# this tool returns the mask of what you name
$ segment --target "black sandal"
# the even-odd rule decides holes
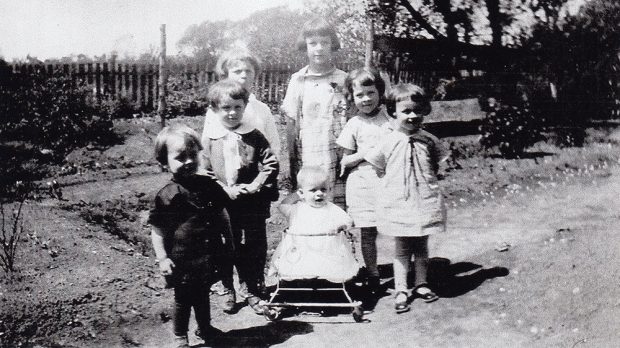
[[[396,294],[395,298],[398,297],[401,293],[405,295],[405,300],[403,301],[396,301],[394,307],[397,314],[399,314],[407,312],[410,310],[410,306],[408,302],[408,293],[405,291],[398,291]]]
[[[433,302],[439,299],[438,295],[435,294],[428,286],[428,284],[423,284],[416,286],[414,289],[414,294],[425,302],[428,303]],[[420,292],[420,289],[425,289],[428,290],[424,292]]]

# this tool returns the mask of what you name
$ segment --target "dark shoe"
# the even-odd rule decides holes
[[[423,284],[414,288],[414,293],[417,298],[421,298],[424,302],[428,303],[433,302],[439,299],[439,297],[429,288],[427,284]]]
[[[408,295],[406,291],[399,291],[396,293],[395,300],[395,306],[394,306],[396,313],[400,314],[403,313],[407,312],[410,310],[410,306],[408,302]],[[399,297],[401,297],[400,301]],[[400,296],[403,295],[405,296]]]
[[[234,313],[234,312],[236,305],[236,296],[234,291],[229,291],[228,293],[224,295],[224,304],[222,305],[222,309],[224,313],[230,314]]]
[[[262,300],[257,296],[250,295],[247,299],[248,304],[255,313],[259,315],[263,315],[264,313],[264,307],[262,303],[261,304]]]

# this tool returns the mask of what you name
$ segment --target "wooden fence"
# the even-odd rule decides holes
[[[142,109],[155,110],[159,94],[158,81],[159,73],[157,64],[119,64],[111,62],[101,63],[43,64],[11,64],[13,74],[36,74],[48,76],[65,76],[70,77],[75,86],[86,87],[91,93],[92,97],[98,100],[107,99],[117,100],[123,98],[131,102]],[[255,85],[255,92],[259,99],[267,103],[278,104],[282,101],[291,75],[301,67],[278,65],[267,65],[260,72],[256,78]],[[169,69],[169,83],[176,78],[182,79],[194,88],[207,85],[215,81],[215,75],[213,71],[204,66],[173,65]],[[397,80],[401,82],[415,82],[426,88],[434,88],[434,84],[439,77],[433,72],[407,71],[386,71],[392,81]],[[344,64],[341,68],[346,71],[356,68],[348,64]]]
[[[13,74],[36,74],[50,76],[69,76],[75,85],[84,87],[91,91],[93,98],[101,99],[106,98],[115,99],[124,98],[143,108],[155,109],[159,92],[157,81],[159,76],[158,65],[154,64],[142,65],[132,64],[93,63],[75,64],[15,64],[11,66]],[[268,67],[259,73],[255,82],[255,91],[264,102],[279,103],[283,98],[291,74],[298,69],[291,67]],[[215,73],[203,66],[175,66],[168,75],[172,78],[181,78],[195,88],[209,84],[215,81]]]

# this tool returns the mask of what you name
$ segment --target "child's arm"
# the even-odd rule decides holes
[[[157,227],[153,226],[151,234],[151,238],[157,261],[158,261],[160,271],[164,276],[172,274],[172,270],[175,266],[174,262],[168,257],[164,245],[163,231]]]
[[[277,177],[279,170],[279,164],[275,155],[272,151],[266,139],[260,132],[254,133],[257,137],[256,141],[259,154],[259,165],[260,171],[254,180],[250,183],[245,185],[241,185],[241,193],[250,194],[258,192],[267,181],[271,179],[275,179]]]
[[[344,176],[346,169],[355,167],[360,163],[364,161],[364,155],[358,152],[352,151],[354,150],[344,149],[344,155],[341,161],[340,176]]]
[[[294,206],[297,202],[301,201],[301,197],[296,193],[298,192],[293,192],[284,198],[278,207],[279,211],[288,219]]]

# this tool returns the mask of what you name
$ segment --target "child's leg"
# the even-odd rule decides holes
[[[420,237],[413,237],[412,247],[413,251],[414,259],[415,281],[415,287],[427,284],[428,262],[428,236],[422,236]]]
[[[193,304],[197,325],[203,339],[207,338],[207,337],[211,331],[211,325],[210,323],[211,319],[210,310],[209,287],[207,286],[208,282],[199,283],[194,286],[192,290],[193,294]]]
[[[411,237],[395,237],[395,252],[393,264],[395,291],[397,292],[408,292],[407,276],[410,268],[410,262],[413,251],[411,245]]]
[[[249,296],[254,296],[261,297],[264,285],[264,272],[266,261],[267,245],[265,219],[260,218],[255,220],[252,226],[248,225],[245,230],[246,234],[244,249],[244,253],[243,266],[239,268],[240,279],[243,279],[247,286]]]
[[[181,337],[187,337],[188,328],[192,302],[192,295],[187,284],[177,284],[174,288],[174,299],[175,301],[173,315],[173,331],[176,336]]]
[[[377,248],[376,244],[377,234],[377,227],[361,227],[361,248],[363,257],[368,273],[369,277],[379,278],[379,273],[377,263]]]
[[[431,289],[428,285],[427,280],[428,267],[429,263],[428,256],[428,236],[421,237],[414,237],[413,245],[415,276],[415,295],[426,302],[432,302],[438,299],[438,297]]]

